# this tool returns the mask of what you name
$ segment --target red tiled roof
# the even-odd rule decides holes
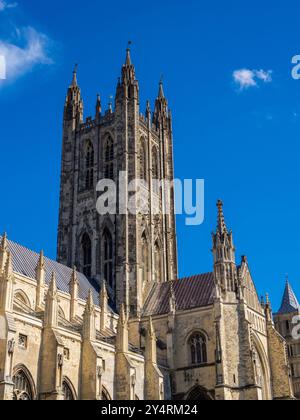
[[[210,305],[213,303],[215,291],[214,278],[213,273],[207,273],[177,280],[173,282],[168,282],[154,285],[149,297],[145,305],[144,314],[146,316],[157,315],[161,315],[169,313],[169,302],[171,294],[171,284],[173,284],[173,288],[176,300],[177,310],[186,310]]]

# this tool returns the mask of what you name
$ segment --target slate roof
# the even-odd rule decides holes
[[[36,253],[12,241],[8,241],[8,248],[12,255],[13,268],[14,272],[24,275],[32,279],[36,278],[35,270],[39,259],[39,254]],[[71,277],[72,269],[68,267],[58,263],[55,261],[45,257],[45,280],[47,285],[49,285],[51,280],[51,276],[53,272],[56,274],[57,286],[60,291],[69,293],[69,284]],[[89,279],[82,274],[78,272],[77,275],[79,283],[79,298],[86,300],[89,290],[91,289],[93,293],[94,303],[98,305],[100,286],[94,281]]]
[[[173,286],[176,302],[176,306],[177,310],[187,310],[211,305],[214,300],[215,290],[214,277],[213,273],[207,273],[181,279],[171,282],[162,283],[154,285],[149,297],[145,305],[144,316],[161,315],[169,313],[170,308],[169,306],[169,302],[171,294],[171,285]]]
[[[281,306],[278,312],[278,314],[288,314],[290,313],[297,312],[300,308],[298,301],[291,286],[289,282],[287,280]]]

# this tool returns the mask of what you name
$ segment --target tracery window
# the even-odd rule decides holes
[[[86,147],[85,162],[85,188],[86,190],[90,190],[93,188],[94,184],[94,149],[92,144],[89,140]]]
[[[62,389],[64,397],[64,400],[68,401],[72,401],[75,400],[73,393],[70,386],[66,380],[64,380],[62,384]]]
[[[113,140],[109,135],[105,142],[104,153],[104,178],[109,179],[113,180],[114,176],[114,145]]]
[[[25,372],[21,369],[16,372],[16,373],[13,378],[14,388],[14,400],[33,400],[33,393],[31,385],[29,380]]]
[[[104,278],[111,288],[114,286],[113,271],[113,242],[112,237],[110,233],[106,228],[104,231],[103,237],[104,257]]]
[[[83,274],[88,277],[91,277],[92,259],[92,247],[90,238],[88,234],[84,234],[82,238],[82,246],[83,266]]]
[[[194,333],[189,340],[189,344],[191,359],[191,363],[192,365],[196,365],[200,364],[207,363],[207,353],[206,338],[203,334],[199,333]]]

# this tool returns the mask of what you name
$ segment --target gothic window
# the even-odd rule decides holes
[[[149,277],[149,251],[148,242],[145,234],[143,234],[142,239],[142,251],[141,255],[142,259],[142,276],[143,284],[144,284],[148,281]]]
[[[110,233],[106,228],[103,235],[104,258],[103,260],[104,264],[104,278],[111,288],[113,288],[114,284],[113,273],[113,242],[112,237]]]
[[[160,181],[159,161],[158,157],[158,153],[156,148],[154,146],[152,156],[152,166],[153,170],[152,171],[153,187],[154,192],[157,194],[159,193],[159,186],[158,181]]]
[[[82,238],[82,247],[83,267],[83,274],[88,277],[91,277],[92,259],[92,247],[90,238],[88,234],[84,234]]]
[[[155,281],[158,282],[162,282],[162,263],[160,246],[159,246],[158,242],[156,242],[154,248],[154,254],[155,272]]]
[[[104,152],[104,178],[109,179],[113,180],[114,176],[114,144],[112,139],[109,135],[105,143]]]
[[[64,400],[68,401],[72,401],[75,400],[72,390],[67,380],[64,380],[62,384],[62,388],[64,399]]]
[[[146,146],[144,141],[142,138],[140,148],[140,179],[145,181],[146,183],[147,181],[147,155]]]
[[[193,365],[197,365],[205,363],[207,363],[207,355],[206,338],[203,334],[199,333],[196,333],[191,336],[188,343],[190,351],[191,359],[191,364]]]
[[[33,392],[30,381],[27,375],[23,369],[19,369],[15,374],[13,377],[14,389],[14,400],[33,400]]]
[[[92,144],[89,140],[86,147],[85,162],[85,188],[86,190],[90,190],[93,188],[94,184],[94,149]]]

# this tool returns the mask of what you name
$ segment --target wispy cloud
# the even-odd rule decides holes
[[[9,81],[21,76],[32,69],[34,66],[41,65],[48,65],[53,63],[53,62],[49,54],[49,49],[51,42],[47,36],[37,31],[31,27],[17,29],[17,40],[13,42],[5,41],[0,41],[0,57],[1,55],[5,58],[6,66],[6,76]]]
[[[252,70],[244,68],[245,69],[240,69],[233,72],[233,77],[235,84],[239,86],[240,90],[249,89],[247,88],[255,87],[259,86],[260,83],[271,83],[272,81],[272,73],[274,73],[270,70],[266,71],[261,69],[262,70]]]
[[[13,3],[9,3],[4,0],[0,0],[0,12],[2,12],[7,9],[11,9],[17,7],[18,5],[18,3],[14,2]]]

